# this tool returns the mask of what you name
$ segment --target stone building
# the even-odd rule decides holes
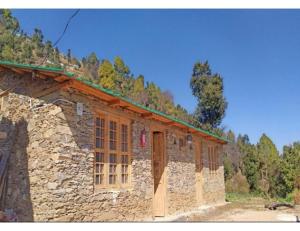
[[[6,139],[1,143],[0,152],[9,154],[7,189],[5,197],[5,208],[15,211],[20,221],[132,221],[151,220],[156,217],[166,216],[191,210],[203,205],[224,202],[225,192],[222,159],[222,147],[227,140],[167,115],[140,105],[118,94],[86,81],[60,69],[10,63],[2,61],[0,65],[0,132],[6,133]]]

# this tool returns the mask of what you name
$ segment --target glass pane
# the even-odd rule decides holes
[[[96,128],[96,136],[99,137],[100,135],[100,128]]]
[[[116,165],[110,165],[109,168],[109,173],[113,174],[116,173]]]
[[[116,176],[114,175],[109,175],[109,184],[115,184],[116,182]]]
[[[122,155],[122,160],[121,160],[123,164],[128,164],[128,156],[126,155]]]
[[[110,154],[109,157],[109,163],[114,163],[114,158],[115,154]]]
[[[100,153],[98,151],[96,154],[96,162],[100,162]]]
[[[104,163],[104,153],[100,153],[100,162]]]
[[[100,173],[100,165],[98,164],[96,164],[95,172],[98,173]]]
[[[100,167],[100,173],[103,173],[104,169],[104,164],[101,164]]]
[[[100,118],[96,118],[96,126],[100,126]]]
[[[100,177],[101,176],[97,175],[95,177],[95,184],[100,184]]]
[[[100,139],[98,138],[96,138],[96,148],[100,148]]]
[[[103,149],[104,147],[104,139],[100,139],[99,143],[100,141],[99,148]]]
[[[101,124],[100,125],[103,129],[104,127],[104,119],[101,119]]]
[[[128,183],[128,175],[124,174],[122,174],[122,184],[124,184]]]

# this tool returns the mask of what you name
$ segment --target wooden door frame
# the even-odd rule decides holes
[[[168,160],[167,153],[167,143],[166,145],[167,140],[166,137],[167,131],[165,127],[159,125],[155,125],[151,124],[150,127],[150,132],[151,152],[151,169],[153,181],[152,200],[152,217],[155,218],[154,213],[154,195],[155,197],[154,190],[154,169],[153,164],[154,162],[153,157],[154,159],[153,152],[153,133],[156,132],[161,132],[163,136],[163,147],[164,163],[165,168],[163,173],[162,176],[164,180],[164,215],[165,217],[168,213],[168,205],[167,186],[167,158]]]

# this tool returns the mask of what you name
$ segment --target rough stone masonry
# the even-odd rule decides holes
[[[153,186],[151,143],[147,141],[145,147],[140,147],[140,134],[142,130],[146,129],[146,140],[150,141],[150,127],[158,122],[145,119],[119,108],[110,109],[104,102],[73,89],[65,91],[60,90],[39,98],[33,97],[31,93],[39,89],[48,88],[56,84],[54,80],[33,79],[30,74],[21,75],[6,71],[0,73],[0,92],[9,89],[14,89],[1,101],[0,116],[0,131],[5,132],[7,136],[0,146],[0,152],[10,152],[8,187],[5,208],[15,210],[20,221],[139,221],[152,219]],[[125,118],[129,114],[131,119],[132,157],[131,188],[117,190],[95,189],[93,176],[94,156],[94,114],[95,108],[102,110],[113,110],[117,113],[123,113]],[[167,207],[168,215],[190,210],[199,206],[196,201],[195,170],[195,145],[186,146],[184,150],[180,150],[178,139],[179,130],[168,126],[165,136],[167,143],[166,155],[168,160],[166,168],[167,176]],[[218,159],[220,164],[214,176],[209,171],[208,165],[207,146],[210,141],[203,140],[203,189],[204,203],[213,203],[224,201],[224,182],[222,160]],[[83,102],[84,108],[82,117],[76,114],[76,102]]]

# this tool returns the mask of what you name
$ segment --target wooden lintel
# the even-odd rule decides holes
[[[153,116],[153,113],[149,112],[151,113],[143,113],[140,115],[144,118],[149,118]]]
[[[109,101],[108,100],[108,105],[112,106],[110,105],[117,105],[115,104],[119,105],[120,103],[120,99],[114,99]]]

